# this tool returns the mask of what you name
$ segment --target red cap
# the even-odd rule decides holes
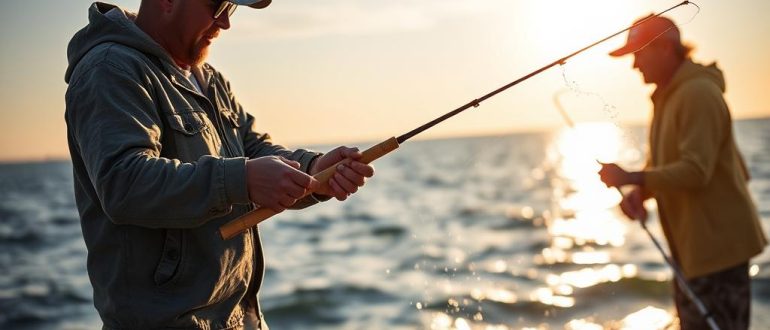
[[[617,57],[632,53],[640,50],[653,41],[658,38],[665,38],[674,41],[680,42],[680,31],[673,21],[665,17],[649,15],[634,22],[634,27],[629,30],[628,37],[625,45],[618,49],[609,53],[609,55]]]

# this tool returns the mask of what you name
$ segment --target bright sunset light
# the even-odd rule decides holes
[[[232,28],[215,40],[209,61],[230,79],[245,108],[257,117],[260,129],[271,133],[277,141],[294,147],[331,142],[352,144],[363,141],[378,141],[401,134],[513,80],[629,25],[635,18],[673,6],[676,2],[667,1],[623,2],[608,0],[574,1],[440,0],[422,1],[326,1],[277,1],[268,11],[238,10],[232,19]],[[67,157],[63,119],[65,48],[70,36],[86,23],[85,11],[90,1],[47,1],[45,14],[36,8],[40,2],[4,2],[2,44],[15,46],[4,48],[1,97],[8,102],[0,118],[0,148],[4,151],[0,159],[14,160]],[[560,118],[549,110],[552,96],[567,85],[562,75],[577,83],[584,92],[594,92],[617,109],[618,122],[644,122],[649,116],[647,93],[638,73],[631,69],[630,58],[610,59],[605,53],[624,42],[625,33],[574,58],[565,66],[549,70],[430,130],[418,138],[509,133],[516,131],[560,127]],[[768,22],[757,14],[770,10],[768,2],[756,0],[738,5],[720,1],[706,0],[697,2],[703,10],[693,18],[694,6],[682,6],[668,15],[683,24],[683,38],[696,44],[695,58],[704,61],[717,60],[728,77],[728,99],[737,118],[770,115],[768,95],[761,86],[767,86],[770,68],[764,59],[770,45],[736,37],[768,30]],[[565,104],[574,110],[575,121],[609,121],[601,102],[592,97],[565,96]],[[116,4],[136,10],[139,0],[119,0]],[[27,141],[36,147],[32,149],[13,141]],[[715,27],[729,27],[730,34]],[[45,22],[32,27],[27,22]]]

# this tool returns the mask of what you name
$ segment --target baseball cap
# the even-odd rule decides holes
[[[610,56],[618,57],[638,51],[653,41],[658,38],[665,38],[674,41],[680,42],[680,31],[674,22],[667,18],[660,16],[649,15],[634,22],[634,27],[629,30],[626,44],[620,48],[609,53]]]
[[[271,4],[271,0],[226,0],[228,1],[238,5],[243,5],[258,9],[261,9],[266,7]]]

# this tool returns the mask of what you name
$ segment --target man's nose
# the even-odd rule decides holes
[[[215,21],[216,25],[222,30],[226,30],[230,28],[230,16],[225,13],[225,14],[219,16]]]

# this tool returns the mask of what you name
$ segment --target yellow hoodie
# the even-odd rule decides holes
[[[743,263],[761,252],[767,243],[747,187],[748,173],[734,140],[730,113],[722,95],[725,89],[722,73],[714,64],[703,66],[687,59],[678,69],[667,86],[657,89],[652,96],[654,112],[650,135],[650,158],[645,173],[645,187],[657,200],[661,224],[672,251],[687,278],[697,277]]]

